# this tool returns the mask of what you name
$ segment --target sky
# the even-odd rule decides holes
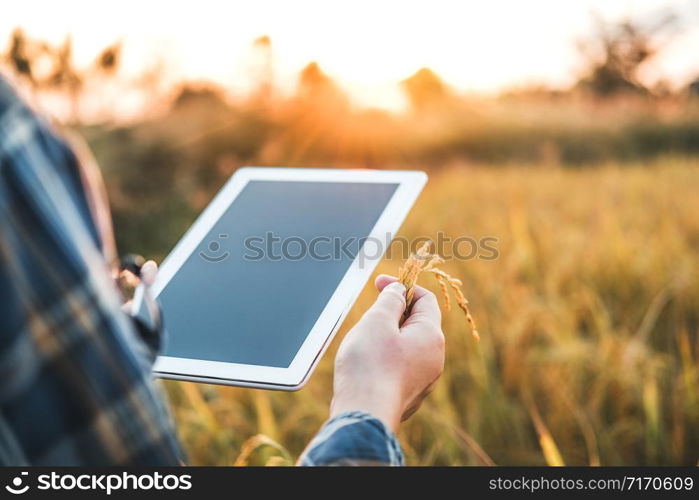
[[[663,78],[678,86],[699,75],[699,0],[451,0],[398,1],[384,0],[322,1],[312,0],[198,1],[122,0],[118,2],[73,0],[51,1],[23,0],[0,7],[0,48],[4,45],[14,27],[21,27],[31,36],[58,43],[69,33],[72,37],[78,64],[88,64],[102,48],[120,39],[123,44],[122,74],[135,76],[160,60],[173,80],[211,80],[224,85],[234,93],[246,91],[255,79],[251,42],[262,34],[272,37],[275,82],[283,91],[292,89],[300,69],[314,60],[347,91],[358,104],[397,110],[405,104],[397,83],[422,67],[430,67],[459,92],[491,93],[512,87],[543,83],[555,86],[570,85],[582,69],[575,41],[591,31],[593,11],[612,21],[626,16],[652,20],[668,9],[679,15],[678,32],[655,61],[644,68],[643,77],[649,82]]]

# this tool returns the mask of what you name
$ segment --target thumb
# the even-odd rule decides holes
[[[156,263],[152,260],[148,260],[150,261],[145,262],[141,268],[140,274],[142,282],[146,284],[144,285],[150,286],[154,283],[158,268]]]
[[[406,305],[405,294],[406,290],[403,284],[399,282],[394,282],[384,287],[373,306],[369,309],[372,311],[381,312],[395,318],[396,322],[398,322],[405,309]]]

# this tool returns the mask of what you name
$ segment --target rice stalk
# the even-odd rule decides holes
[[[262,434],[258,434],[245,441],[241,447],[241,450],[234,463],[235,466],[244,466],[249,464],[250,458],[253,453],[260,448],[266,446],[270,447],[276,450],[280,453],[279,460],[268,459],[267,463],[273,462],[269,465],[281,465],[280,461],[283,460],[285,465],[289,465],[293,463],[293,459],[287,449],[276,441]]]
[[[471,329],[472,336],[476,342],[481,340],[469,308],[469,303],[461,289],[463,283],[458,279],[453,277],[436,266],[445,262],[439,255],[430,253],[432,241],[428,240],[413,254],[409,257],[404,266],[399,267],[398,279],[406,287],[406,308],[403,320],[407,319],[414,299],[414,288],[421,273],[426,272],[433,274],[437,280],[445,305],[445,310],[449,311],[451,307],[449,288],[453,291],[457,303],[464,313]]]
[[[200,417],[207,429],[214,431],[218,429],[218,422],[209,404],[205,400],[200,391],[200,386],[194,383],[186,382],[182,382],[179,386],[184,394],[187,401]]]
[[[528,404],[530,415],[539,438],[539,443],[546,462],[548,466],[565,466],[565,462],[553,437],[540,415],[533,401],[529,401]]]

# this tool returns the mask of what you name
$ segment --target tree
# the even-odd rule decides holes
[[[437,74],[428,68],[422,68],[414,74],[400,83],[409,100],[411,107],[417,111],[422,111],[442,105],[453,97],[449,88]]]
[[[25,78],[33,85],[35,84],[34,75],[32,69],[32,62],[36,55],[35,50],[32,50],[31,44],[20,28],[16,28],[12,33],[9,48],[5,58],[14,72],[21,77]]]
[[[580,51],[587,62],[588,69],[585,76],[579,80],[577,86],[599,96],[609,96],[626,92],[645,93],[648,89],[638,80],[638,72],[641,66],[656,55],[662,47],[668,34],[674,33],[676,18],[673,13],[658,17],[658,21],[646,23],[629,19],[619,22],[607,22],[599,17],[594,17],[596,28],[593,35],[580,41],[578,45]]]
[[[296,94],[299,102],[305,107],[309,107],[318,112],[324,111],[332,115],[339,112],[345,112],[349,105],[349,101],[346,95],[328,75],[323,72],[319,65],[315,62],[311,62],[300,72]]]
[[[273,95],[274,79],[274,63],[272,41],[268,35],[264,35],[254,39],[253,46],[254,65],[252,70],[255,83],[255,89],[252,96],[257,105],[263,106],[269,105]]]
[[[79,121],[79,103],[84,88],[87,81],[98,76],[110,76],[116,73],[120,60],[121,44],[118,42],[103,49],[89,66],[84,68],[78,68],[74,61],[72,40],[69,35],[60,46],[52,46],[45,42],[29,39],[21,29],[17,28],[11,33],[9,48],[3,59],[7,61],[11,70],[20,78],[28,82],[33,89],[39,92],[44,90],[65,93],[69,100],[71,108],[71,121]]]

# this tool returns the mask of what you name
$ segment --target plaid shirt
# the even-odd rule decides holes
[[[158,332],[152,332],[121,310],[121,298],[111,276],[107,258],[110,234],[102,230],[84,171],[72,150],[53,134],[49,126],[18,99],[7,83],[0,79],[0,463],[8,465],[99,465],[124,464],[171,465],[183,463],[184,457],[164,402],[150,375],[158,344]],[[330,420],[313,440],[299,462],[304,465],[365,464],[399,465],[404,462],[396,438],[380,421],[365,413],[349,412]]]

